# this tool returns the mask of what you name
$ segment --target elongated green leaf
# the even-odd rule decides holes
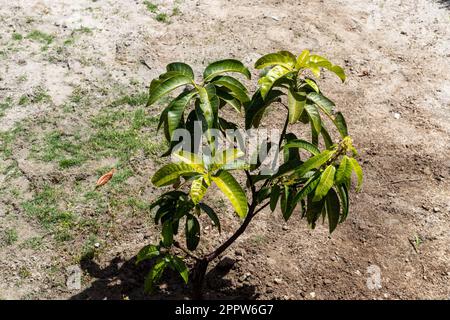
[[[289,121],[290,124],[296,123],[299,119],[304,109],[306,98],[305,96],[293,91],[291,87],[288,91],[288,96],[287,94],[288,99]]]
[[[312,157],[305,162],[298,168],[295,171],[296,176],[300,177],[300,178],[304,176],[307,172],[313,169],[317,169],[325,163],[331,158],[334,153],[335,152],[333,152],[329,150],[324,150],[323,152],[317,155]]]
[[[188,77],[192,80],[194,80],[194,73],[192,69],[188,64],[180,62],[175,62],[167,65],[166,68],[168,72],[175,72],[179,73]]]
[[[348,132],[346,122],[341,112],[337,112],[335,116],[334,122],[338,130],[342,137],[343,138],[347,136],[348,136]]]
[[[217,88],[217,90],[216,92],[218,97],[222,100],[224,104],[228,104],[231,106],[239,113],[241,112],[241,109],[242,103],[237,99],[222,88]],[[219,117],[219,122],[221,122],[225,120]]]
[[[151,269],[147,275],[144,284],[144,291],[147,293],[152,293],[154,289],[154,285],[161,277],[164,271],[167,266],[167,261],[161,258],[156,261],[156,262],[152,267]]]
[[[275,101],[279,100],[283,93],[282,91],[278,90],[271,90],[268,94],[265,99],[262,98],[260,90],[257,90],[253,96],[252,99],[247,106],[245,110],[245,125],[246,129],[250,129],[252,127],[258,127],[266,109],[268,105],[269,105]]]
[[[248,79],[252,78],[250,72],[240,61],[232,59],[227,59],[225,60],[217,61],[210,64],[205,70],[203,75],[204,81],[208,81],[212,79],[216,76],[228,72],[234,72],[244,74]]]
[[[358,182],[356,191],[359,191],[361,187],[363,180],[363,173],[362,169],[359,164],[357,160],[353,158],[349,158],[349,160],[357,177]]]
[[[311,55],[309,59],[309,62],[314,63],[316,66],[324,68],[334,73],[344,82],[346,78],[344,71],[340,66],[334,65],[327,59],[323,57],[316,55]]]
[[[164,96],[179,87],[184,85],[191,84],[192,80],[188,77],[184,75],[179,74],[172,77],[162,82],[149,92],[149,99],[147,103],[147,107],[151,105]]]
[[[242,103],[244,103],[250,101],[249,97],[248,97],[246,88],[237,80],[235,78],[228,76],[221,76],[213,79],[212,83],[216,85],[224,86],[230,90],[229,93],[230,94],[237,99]]]
[[[339,198],[334,189],[330,189],[326,196],[325,200],[326,206],[326,210],[328,218],[329,230],[330,234],[334,231],[337,226],[339,222],[340,212],[340,205]]]
[[[209,84],[205,87],[197,87],[200,99],[200,107],[202,111],[209,128],[215,128],[218,116],[218,111],[220,102],[218,97],[216,94],[214,85]]]
[[[148,260],[158,256],[160,255],[160,252],[158,247],[154,245],[146,245],[141,249],[137,255],[136,260],[136,264],[137,264],[144,260]]]
[[[221,232],[221,228],[220,221],[216,213],[212,208],[207,205],[203,203],[199,203],[199,207],[204,211],[213,222],[216,227],[218,228],[219,232]]]
[[[276,185],[272,187],[272,191],[270,197],[270,208],[272,212],[275,210],[278,200],[280,195],[281,189],[279,185]]]
[[[313,201],[311,196],[310,194],[307,198],[307,208],[306,215],[307,221],[309,225],[313,230],[316,226],[316,222],[320,216],[324,208],[325,204],[325,199],[323,199],[319,201]]]
[[[307,78],[304,81],[317,93],[321,92],[320,91],[318,86],[314,80]]]
[[[288,221],[292,214],[297,204],[297,203],[293,201],[293,199],[295,195],[295,190],[288,186],[285,186],[283,191],[281,195],[280,205],[283,217],[285,221]]]
[[[169,258],[169,262],[172,267],[178,272],[186,284],[188,283],[189,273],[189,271],[186,265],[183,260],[180,257],[172,255]]]
[[[167,108],[167,113],[168,129],[171,139],[173,135],[173,131],[179,127],[184,111],[187,106],[191,100],[198,92],[194,91],[189,91],[181,93],[180,95],[171,102]]]
[[[200,238],[200,225],[196,217],[190,214],[189,213],[186,217],[185,231],[186,237],[186,245],[189,250],[194,250],[197,248]]]
[[[162,242],[165,247],[169,247],[172,245],[173,241],[173,234],[172,221],[170,220],[166,221],[165,221],[162,228]]]
[[[320,152],[320,150],[314,145],[304,140],[300,139],[296,139],[290,141],[282,147],[285,148],[298,148],[303,149],[310,152],[314,156],[319,154]]]
[[[279,79],[288,74],[291,70],[284,67],[285,66],[278,65],[269,70],[265,76],[260,78],[258,81],[260,87],[260,91],[263,98],[264,100],[272,87],[275,81],[279,80]]]
[[[310,52],[307,50],[303,50],[299,56],[298,56],[295,67],[297,69],[304,68],[307,64],[308,60],[309,62],[309,58]]]
[[[316,92],[312,92],[307,95],[307,99],[311,101],[317,105],[323,112],[331,116],[332,115],[335,104],[330,100],[321,94]]]
[[[287,69],[291,70],[295,67],[296,61],[295,57],[292,53],[285,51],[280,51],[280,52],[268,54],[260,58],[256,61],[255,66],[256,69],[260,69],[276,65],[282,66]]]
[[[305,107],[304,107],[310,119],[312,124],[313,124],[314,128],[317,133],[321,132],[322,123],[321,119],[320,114],[316,106],[312,104],[306,104]]]
[[[187,164],[183,163],[171,163],[164,166],[157,171],[152,178],[152,182],[155,186],[159,187],[167,185],[172,184],[174,180],[185,174],[191,174],[196,173],[196,170],[191,166]]]
[[[234,209],[239,216],[239,217],[243,218],[247,215],[248,209],[247,199],[245,193],[242,188],[232,175],[226,171],[222,170],[217,174],[211,178],[216,184],[219,188],[230,201]]]
[[[337,189],[341,200],[342,206],[342,214],[340,219],[340,223],[344,222],[346,219],[348,215],[349,209],[349,200],[347,187],[343,184],[337,185]]]
[[[318,185],[316,189],[315,190],[315,194],[313,200],[314,201],[318,201],[322,199],[329,191],[333,185],[334,183],[335,174],[336,170],[333,164],[326,167],[326,168],[321,175],[321,177]]]
[[[336,184],[344,184],[348,187],[350,184],[351,175],[353,170],[353,168],[348,156],[344,155],[341,161],[337,171],[336,174]]]
[[[303,185],[302,189],[296,194],[293,200],[293,202],[297,203],[314,191],[318,184],[320,180],[319,178],[320,176],[320,172],[316,172],[313,176],[309,178],[307,182]]]
[[[193,180],[191,185],[190,194],[192,200],[194,204],[198,204],[204,196],[206,194],[208,186],[205,182],[203,177],[200,177]]]
[[[326,148],[330,148],[333,144],[333,141],[327,130],[326,130],[324,126],[322,126],[321,131],[322,132],[320,132],[323,138],[325,145]]]

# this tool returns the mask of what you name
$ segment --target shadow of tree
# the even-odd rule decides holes
[[[70,298],[72,300],[120,300],[126,298],[134,300],[151,300],[174,299],[178,300],[189,299],[190,292],[190,288],[184,285],[178,274],[167,268],[165,272],[158,290],[154,294],[150,295],[145,294],[143,285],[145,277],[151,266],[151,261],[145,261],[136,266],[135,257],[124,262],[120,257],[115,257],[106,268],[101,268],[97,263],[92,260],[86,259],[82,260],[80,264],[83,271],[96,280],[86,289]],[[204,299],[257,299],[256,286],[245,284],[239,287],[234,287],[231,280],[224,278],[234,266],[235,261],[229,258],[225,258],[206,274]]]

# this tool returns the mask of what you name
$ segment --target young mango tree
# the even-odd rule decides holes
[[[297,57],[285,50],[263,56],[255,64],[255,69],[262,69],[258,89],[250,99],[248,88],[230,73],[251,79],[250,71],[239,61],[231,59],[214,62],[204,70],[202,82],[196,82],[192,68],[187,64],[178,62],[167,65],[167,71],[151,82],[149,94],[148,107],[180,87],[184,87],[183,91],[173,99],[161,113],[158,130],[162,127],[170,148],[164,156],[172,155],[173,161],[161,167],[153,176],[151,180],[156,187],[171,187],[168,191],[159,196],[152,204],[155,224],[161,224],[161,239],[159,243],[146,245],[137,255],[137,263],[150,259],[154,261],[145,281],[145,290],[151,293],[167,267],[177,272],[186,283],[192,282],[193,298],[201,298],[205,276],[209,264],[227,250],[246,229],[254,217],[265,208],[275,211],[278,203],[283,217],[287,222],[295,211],[313,228],[319,219],[327,220],[330,233],[347,218],[349,210],[349,191],[351,186],[352,172],[356,174],[358,191],[363,179],[362,170],[355,157],[357,153],[348,134],[347,126],[342,113],[335,111],[335,104],[321,92],[317,83],[310,75],[318,78],[323,69],[329,70],[344,81],[345,77],[343,69],[324,58],[305,50]],[[268,112],[279,112],[285,110],[285,119],[277,145],[282,155],[282,163],[275,172],[268,174],[261,171],[262,158],[250,163],[242,159],[244,152],[234,145],[229,148],[218,148],[216,137],[209,132],[216,130],[226,137],[228,129],[236,128],[240,125],[224,119],[231,112],[223,110],[226,105],[231,106],[242,118],[242,125],[245,129],[258,128],[264,115]],[[198,247],[201,235],[199,216],[206,215],[221,232],[220,215],[202,200],[212,185],[216,185],[230,203],[241,222],[239,228],[214,250],[199,257],[194,252]],[[178,129],[183,129],[194,135],[196,121],[201,124],[201,131],[211,152],[200,155],[194,146],[180,150],[176,148],[175,133]],[[300,139],[288,129],[305,124],[311,139]],[[325,125],[324,117],[336,127],[339,138],[335,143]],[[278,105],[278,109],[267,110],[270,105]],[[188,268],[186,260],[193,262],[192,269]],[[179,242],[179,238],[184,238],[185,244]],[[245,185],[238,183],[245,178]]]

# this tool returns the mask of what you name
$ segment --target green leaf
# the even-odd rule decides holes
[[[316,106],[311,104],[306,104],[305,107],[304,107],[313,125],[316,132],[321,132],[322,123],[321,120],[320,114]]]
[[[327,216],[328,216],[329,230],[330,234],[334,231],[339,221],[340,211],[340,204],[338,196],[334,190],[335,189],[330,189],[327,195],[326,196],[325,201]]]
[[[180,62],[175,62],[167,65],[166,68],[168,72],[175,72],[179,73],[188,77],[192,80],[194,80],[194,73],[191,67],[187,64]]]
[[[160,252],[158,247],[154,245],[146,245],[141,249],[137,255],[136,260],[136,264],[137,264],[144,260],[148,260],[158,256],[160,255]]]
[[[313,200],[314,201],[318,201],[322,199],[329,191],[333,185],[334,183],[335,174],[336,170],[334,166],[335,165],[328,165],[321,175],[321,177],[318,185],[316,189],[315,190],[315,194]]]
[[[186,237],[186,245],[189,250],[194,250],[197,248],[200,238],[200,225],[196,217],[190,214],[189,213],[186,217],[185,231]]]
[[[186,284],[188,283],[189,273],[189,271],[186,265],[183,260],[180,257],[172,255],[169,258],[169,262],[172,267],[178,272]]]
[[[184,111],[187,106],[191,100],[197,93],[196,91],[188,91],[182,93],[171,102],[167,108],[167,116],[168,130],[171,139],[173,135],[173,131],[179,127]]]
[[[363,173],[362,169],[359,164],[357,160],[353,158],[349,158],[349,160],[355,173],[357,177],[358,182],[356,190],[359,191],[361,187],[363,180]]]
[[[220,221],[217,215],[213,209],[207,205],[203,203],[199,203],[199,207],[204,211],[213,222],[216,227],[218,228],[219,232],[221,232],[221,228]]]
[[[308,196],[307,201],[307,208],[306,215],[307,221],[309,225],[312,229],[314,229],[316,224],[317,219],[319,218],[324,208],[325,204],[325,199],[323,199],[319,201],[314,201],[312,200],[312,196]]]
[[[250,101],[249,97],[248,97],[246,88],[237,80],[235,78],[228,76],[221,76],[213,79],[211,83],[216,85],[220,85],[229,89],[229,94],[230,94],[237,99],[242,103],[244,103]]]
[[[295,67],[296,61],[295,57],[292,53],[285,51],[281,51],[276,53],[271,53],[263,56],[256,61],[255,66],[256,69],[263,69],[263,68],[272,66],[277,65],[282,66],[287,69],[291,70]]]
[[[157,171],[152,178],[152,182],[155,186],[160,187],[171,184],[178,178],[183,175],[196,173],[195,169],[191,166],[187,164],[183,163],[171,163],[164,166]]]
[[[296,123],[299,119],[304,109],[306,100],[306,97],[296,92],[295,93],[291,87],[288,91],[288,96],[287,94],[288,99],[289,121],[290,124]]]
[[[301,54],[298,56],[295,67],[297,69],[304,68],[307,64],[308,60],[309,62],[309,58],[310,52],[307,50],[303,50]]]
[[[307,78],[303,80],[317,93],[321,92],[320,91],[318,86],[314,80]]]
[[[188,77],[184,75],[179,74],[172,77],[162,82],[149,92],[149,99],[147,103],[147,107],[151,105],[164,96],[179,87],[184,85],[191,84],[192,80]]]
[[[202,111],[208,125],[208,128],[215,128],[218,116],[218,111],[220,102],[218,97],[216,94],[214,85],[209,84],[205,87],[198,87],[197,89],[199,94],[200,100],[200,107]]]
[[[217,88],[216,93],[219,98],[225,103],[223,104],[228,104],[231,106],[239,113],[241,112],[241,102],[235,98],[230,94],[227,92],[222,88]],[[219,122],[221,122],[225,120],[219,117]]]
[[[333,152],[329,150],[324,150],[323,152],[317,155],[312,157],[305,162],[299,167],[295,170],[295,175],[300,178],[304,176],[307,172],[313,169],[317,169],[325,163],[333,156],[334,152]]]
[[[281,195],[280,205],[283,217],[285,221],[288,221],[292,214],[297,204],[297,203],[293,201],[293,199],[295,195],[295,190],[288,186],[285,186],[283,191]]]
[[[343,83],[346,79],[346,76],[344,71],[342,67],[335,65],[333,65],[329,70],[336,74],[342,81]]]
[[[168,220],[164,222],[162,229],[162,242],[164,246],[165,247],[169,247],[172,245],[173,241],[173,234],[172,221],[170,220]]]
[[[280,195],[281,189],[279,185],[276,185],[272,187],[272,191],[270,197],[270,208],[272,212],[275,210],[278,200]]]
[[[154,290],[154,285],[161,277],[167,265],[167,261],[161,258],[156,261],[156,262],[152,267],[151,269],[147,275],[144,284],[144,291],[147,293],[152,293]]]
[[[307,182],[303,185],[302,189],[296,194],[293,200],[293,202],[297,203],[314,191],[318,184],[320,180],[319,178],[320,176],[320,172],[316,172],[313,176],[309,178]]]
[[[325,128],[326,127],[322,126],[321,131],[322,132],[320,132],[323,138],[325,145],[325,146],[327,149],[331,147],[333,144],[332,138],[330,136],[328,132]]]
[[[349,199],[347,187],[343,184],[337,185],[337,189],[341,200],[342,206],[342,214],[340,220],[341,223],[344,222],[348,215],[349,209]]]
[[[222,166],[222,169],[227,171],[236,170],[250,170],[251,166],[252,165],[248,164],[245,160],[235,160],[235,161],[227,163],[226,165]]]
[[[250,72],[240,61],[232,59],[227,59],[225,60],[217,61],[210,64],[205,70],[203,76],[204,80],[207,81],[212,79],[216,76],[228,72],[236,72],[245,75],[248,79],[252,78]]]
[[[321,94],[316,92],[312,92],[307,95],[307,99],[311,101],[319,107],[322,111],[328,115],[332,115],[335,104],[330,100]]]
[[[221,170],[214,176],[212,176],[212,179],[216,184],[219,188],[230,201],[237,214],[242,218],[246,216],[248,211],[248,207],[246,195],[242,188],[232,175],[226,171]]]
[[[353,167],[350,161],[348,156],[344,155],[337,170],[336,175],[336,184],[344,184],[348,187],[350,184],[351,175],[353,170]]]
[[[348,136],[348,131],[347,127],[346,122],[341,112],[337,112],[335,116],[334,122],[338,130],[342,137],[343,138],[347,136]]]
[[[303,149],[309,152],[314,156],[319,154],[320,152],[320,150],[314,145],[304,140],[300,139],[296,139],[290,141],[282,147],[287,149],[292,148],[296,148]]]
[[[202,176],[198,178],[197,178],[192,181],[190,192],[190,196],[194,204],[198,204],[207,192],[208,186],[205,182],[203,177]]]
[[[250,129],[252,127],[258,127],[266,109],[269,105],[275,101],[279,100],[283,93],[282,91],[278,90],[271,90],[268,94],[265,99],[262,98],[260,90],[257,90],[253,96],[251,101],[248,104],[245,111],[245,125],[246,129]]]
[[[316,55],[311,55],[309,59],[309,63],[310,62],[316,65],[316,66],[324,68],[334,73],[344,82],[346,78],[344,71],[340,66],[334,65],[327,59],[323,57]]]
[[[280,65],[277,65],[268,71],[266,75],[258,80],[262,97],[263,97],[264,100],[272,87],[275,81],[279,80],[281,78],[291,72],[291,70],[284,67]]]

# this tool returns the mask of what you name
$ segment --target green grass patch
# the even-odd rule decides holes
[[[155,4],[149,1],[144,1],[144,5],[146,6],[147,10],[151,12],[152,13],[156,13],[158,10],[158,6]]]
[[[41,249],[43,244],[43,240],[42,237],[38,236],[36,237],[32,237],[27,239],[20,244],[20,248],[27,249],[37,250]]]
[[[33,199],[22,204],[22,207],[28,216],[35,219],[46,229],[53,233],[56,240],[61,241],[66,241],[71,239],[71,231],[73,228],[75,221],[73,213],[66,210],[61,210],[58,206],[58,200],[62,199],[64,195],[53,187],[45,186],[43,190],[35,195]]]
[[[19,33],[14,32],[12,35],[12,39],[17,41],[21,41],[23,38],[23,36]]]
[[[4,230],[1,238],[2,242],[3,243],[8,246],[12,245],[18,241],[18,234],[16,229],[8,229]]]
[[[155,17],[155,19],[156,21],[164,23],[168,23],[169,21],[168,15],[165,13],[158,13]]]
[[[34,30],[28,34],[26,38],[35,41],[48,45],[52,43],[54,39],[54,36],[37,30]]]
[[[125,95],[112,102],[111,105],[112,107],[116,107],[124,105],[137,106],[141,106],[146,104],[148,100],[148,93],[146,92],[136,93],[138,94],[129,95]]]

